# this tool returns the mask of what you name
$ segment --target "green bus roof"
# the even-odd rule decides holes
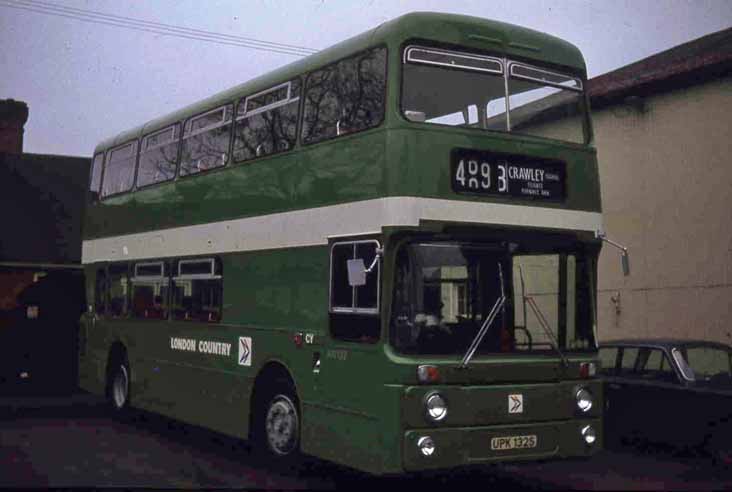
[[[386,22],[377,27],[277,69],[176,111],[102,141],[95,149],[95,153],[111,148],[224,104],[234,102],[244,96],[255,93],[327,65],[349,55],[379,44],[396,47],[411,39],[423,39],[451,45],[455,45],[518,59],[527,59],[540,61],[568,69],[585,77],[586,69],[584,60],[578,48],[568,42],[541,32],[510,24],[471,16],[426,12],[414,12]]]

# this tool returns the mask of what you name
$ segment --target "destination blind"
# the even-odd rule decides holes
[[[505,196],[521,198],[556,201],[562,200],[566,197],[565,172],[565,163],[559,160],[512,154],[507,154],[469,149],[453,149],[451,156],[451,182],[453,191],[460,193]]]

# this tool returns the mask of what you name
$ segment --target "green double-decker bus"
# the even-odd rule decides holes
[[[415,12],[181,110],[104,141],[95,150],[82,249],[90,308],[81,321],[79,364],[82,389],[107,396],[116,411],[132,406],[250,440],[275,459],[290,460],[301,452],[379,475],[499,461],[591,456],[602,446],[603,389],[597,379],[596,276],[602,233],[599,177],[586,97],[586,66],[578,49],[565,41],[525,28],[472,17]]]

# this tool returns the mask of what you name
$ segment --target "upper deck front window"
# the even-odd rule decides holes
[[[507,131],[578,143],[585,143],[583,86],[579,78],[558,72],[495,57],[437,49],[411,46],[404,51],[402,109],[404,116],[410,121],[497,131]]]

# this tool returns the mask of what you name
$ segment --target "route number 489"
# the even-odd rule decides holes
[[[488,190],[491,186],[491,165],[487,162],[479,162],[476,160],[469,160],[461,159],[457,167],[455,174],[455,181],[459,183],[464,188],[478,190]],[[498,192],[506,192],[508,187],[507,183],[505,166],[499,165],[498,188]]]
[[[491,170],[490,165],[486,162],[479,163],[475,160],[467,160],[467,166],[465,160],[461,159],[457,167],[455,179],[464,187],[471,189],[489,189],[491,182]]]

